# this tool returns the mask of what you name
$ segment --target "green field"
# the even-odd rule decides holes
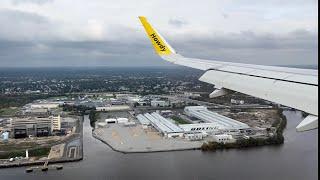
[[[179,124],[191,124],[189,122],[181,118],[176,116],[172,116],[171,119],[175,121]]]
[[[12,108],[4,108],[0,109],[0,116],[11,116],[15,115],[15,114],[19,109],[15,107],[10,107]]]
[[[48,156],[48,155],[50,152],[51,147],[37,147],[39,148],[29,149],[29,156],[35,156],[39,157]],[[13,151],[12,151],[4,153],[0,153],[0,159],[5,159],[17,157],[21,157],[19,156],[25,157],[25,150],[15,150]]]

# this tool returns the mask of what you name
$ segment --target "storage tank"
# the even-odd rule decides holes
[[[8,141],[9,137],[9,132],[5,132],[1,134],[1,137],[3,141]]]

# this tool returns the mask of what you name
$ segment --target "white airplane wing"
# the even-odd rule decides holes
[[[150,24],[145,17],[139,17],[140,20],[157,54],[162,58],[172,63],[198,69],[203,70],[204,73],[199,80],[207,83],[214,84],[217,89],[210,94],[211,98],[224,95],[231,91],[236,91],[287,106],[303,111],[309,114],[297,127],[297,131],[303,131],[318,128],[318,70],[292,68],[236,63],[218,61],[189,58],[183,56],[177,53],[156,30]]]

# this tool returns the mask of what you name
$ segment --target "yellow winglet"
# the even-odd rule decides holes
[[[168,44],[165,40],[152,26],[147,20],[145,17],[141,16],[139,16],[139,18],[149,38],[150,39],[153,46],[157,54],[161,56],[162,55],[170,55],[171,53],[175,53],[174,49]]]

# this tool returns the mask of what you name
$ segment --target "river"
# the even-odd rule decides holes
[[[27,180],[48,180],[71,179],[75,180],[118,179],[128,179],[133,180],[150,179],[154,180],[159,179],[195,179],[252,180],[256,180],[260,179],[271,180],[279,179],[284,180],[305,180],[318,179],[318,130],[314,130],[301,133],[295,132],[295,127],[301,120],[301,113],[293,111],[285,111],[288,121],[285,133],[285,143],[280,146],[267,146],[242,150],[236,149],[212,152],[203,152],[198,150],[177,152],[147,153],[145,154],[124,154],[112,151],[109,147],[92,137],[90,124],[87,116],[85,117],[83,142],[84,144],[84,160],[79,162],[69,163],[64,164],[64,169],[59,171],[53,170],[46,172],[37,171],[29,174],[25,173],[25,167],[0,170],[0,179]]]

